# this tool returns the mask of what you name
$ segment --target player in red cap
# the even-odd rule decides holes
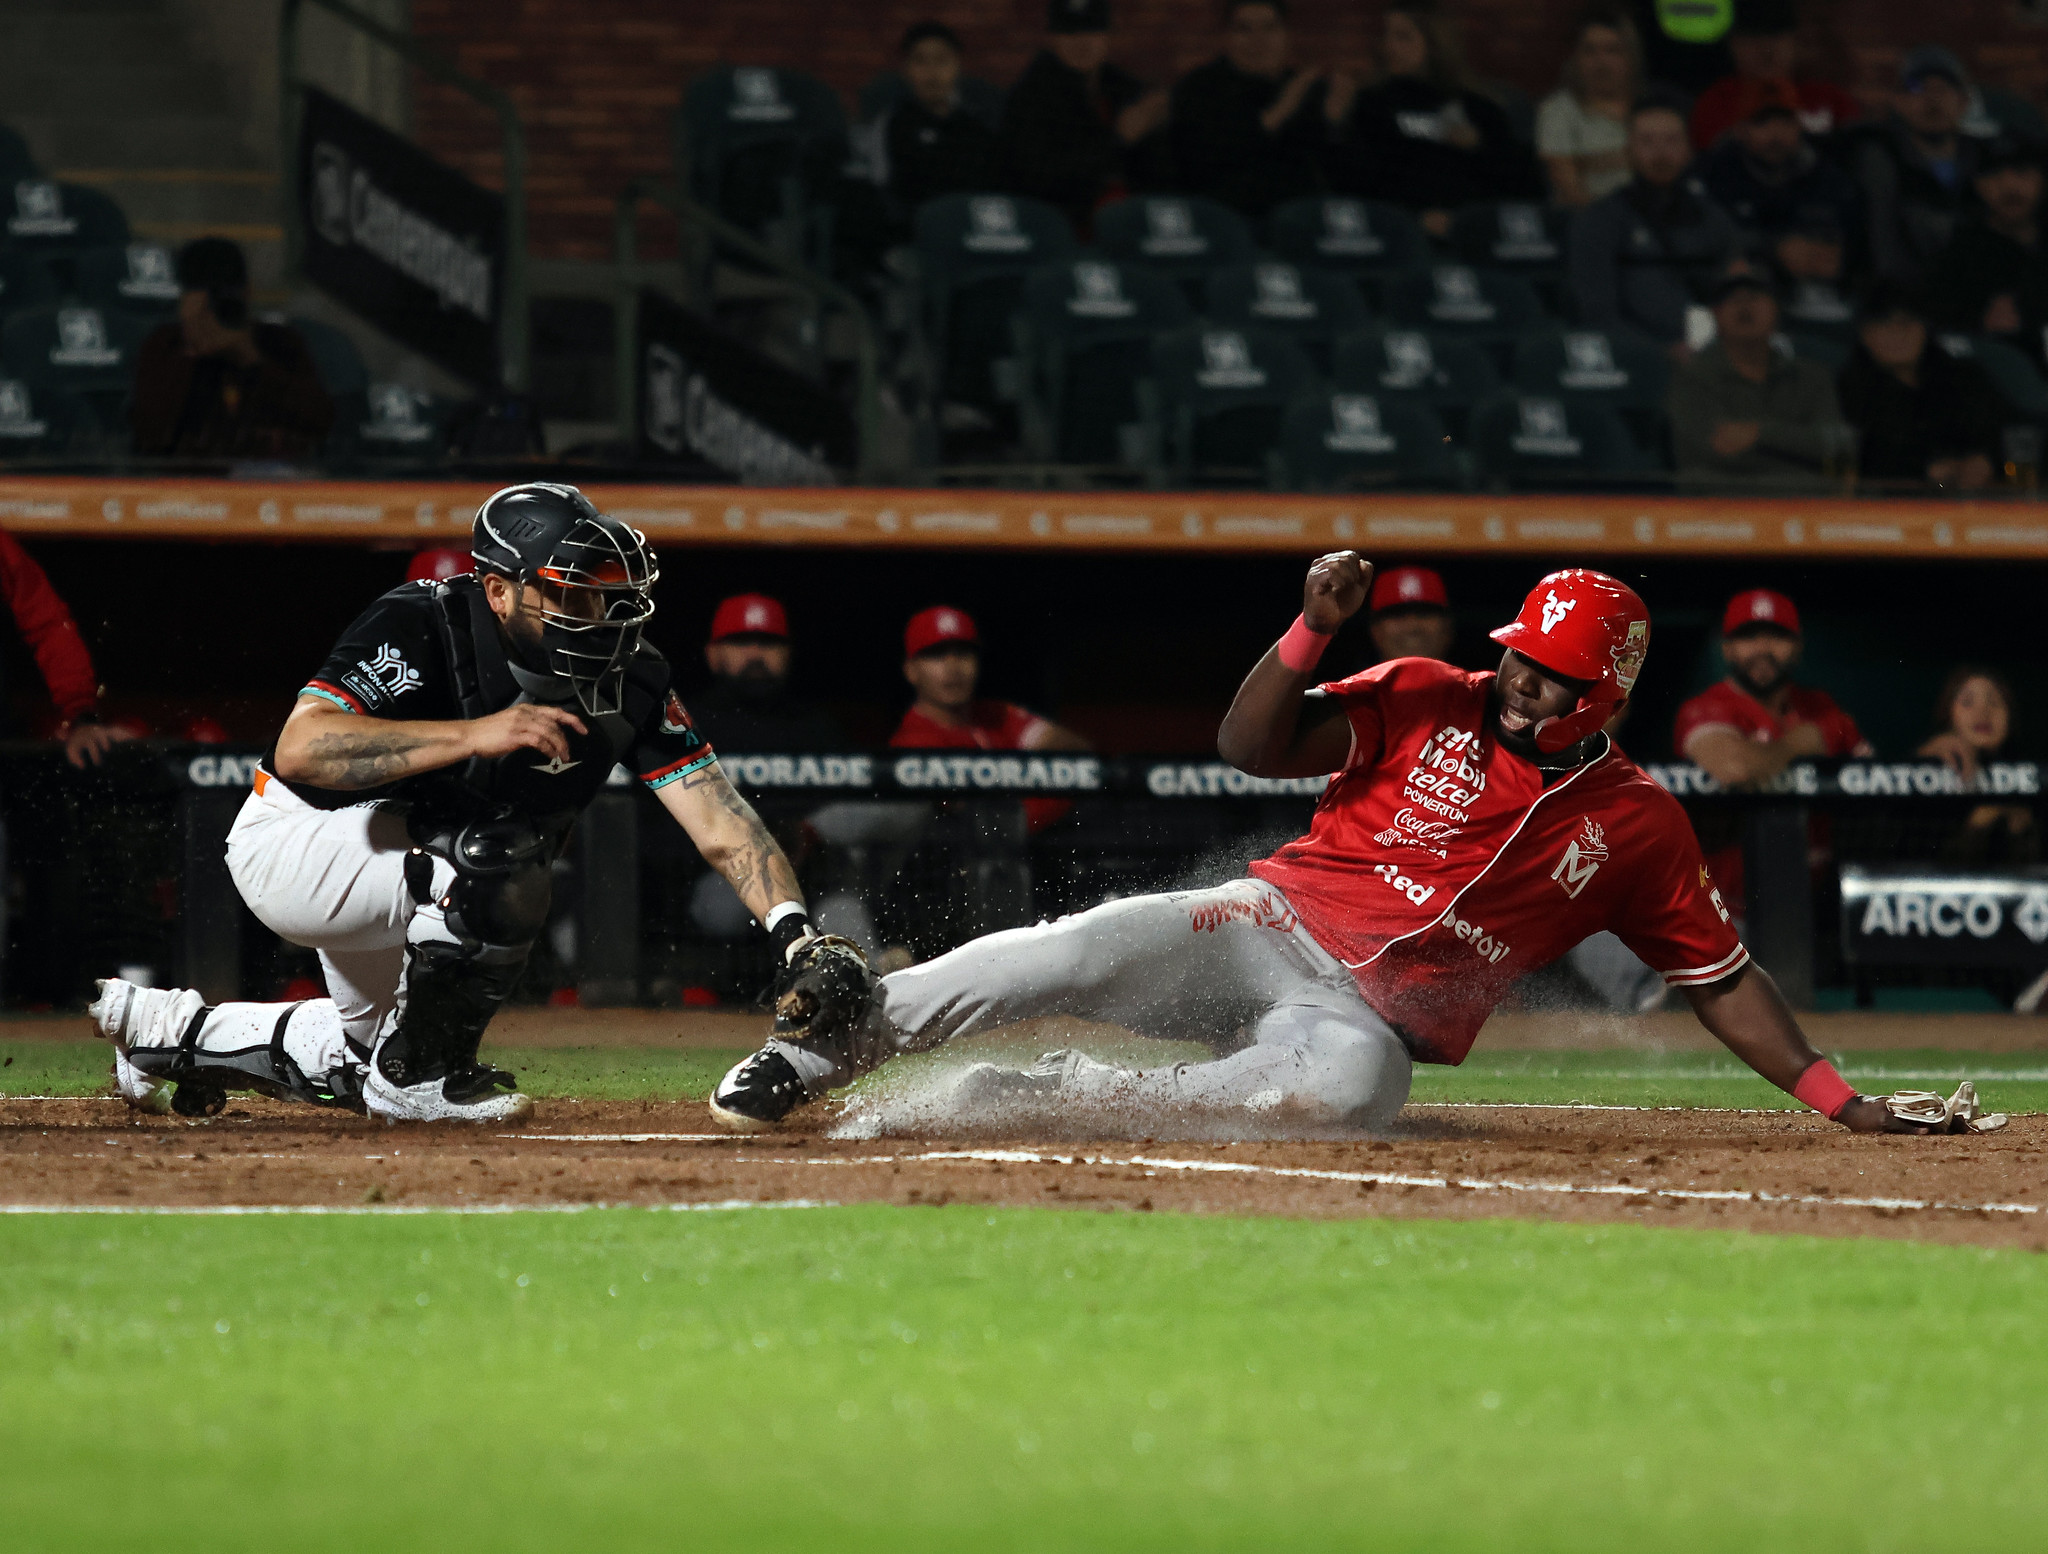
[[[1791,677],[1803,647],[1800,619],[1795,605],[1786,595],[1767,589],[1751,589],[1733,596],[1723,614],[1720,647],[1728,673],[1722,681],[1686,701],[1679,710],[1673,734],[1673,748],[1727,786],[1766,782],[1797,760],[1872,754],[1871,748],[1852,719],[1825,692],[1796,684]]]
[[[915,693],[915,702],[904,714],[890,741],[892,747],[916,749],[977,749],[999,751],[1082,750],[1089,747],[1082,736],[1015,703],[977,698],[980,640],[974,618],[956,607],[940,605],[919,612],[906,623],[903,674]],[[1023,802],[1029,828],[1035,832],[1054,822],[1071,808],[1069,800],[1030,799]]]
[[[733,1127],[759,1127],[894,1054],[1046,1015],[1115,1023],[1145,1036],[1204,1042],[1227,1056],[1138,1071],[1061,1051],[1020,1072],[977,1063],[963,1072],[949,1102],[968,1118],[993,1099],[1006,1123],[1040,1107],[1093,1131],[1193,1129],[1385,1127],[1407,1101],[1413,1061],[1459,1063],[1505,988],[1599,930],[1610,929],[1689,998],[1702,1023],[1760,1074],[1856,1131],[1926,1131],[1850,1088],[1805,1038],[1769,976],[1753,965],[1707,872],[1683,808],[1613,745],[1603,728],[1632,692],[1650,643],[1644,603],[1616,578],[1576,568],[1542,578],[1513,622],[1492,633],[1504,650],[1497,670],[1477,673],[1408,657],[1320,686],[1314,670],[1332,634],[1366,603],[1372,569],[1349,550],[1321,557],[1308,569],[1302,614],[1244,681],[1219,731],[1218,752],[1244,772],[1271,777],[1330,776],[1307,833],[1220,887],[1121,899],[1055,922],[995,934],[883,979],[867,1017],[833,1032],[792,1031],[728,1073],[711,1100],[714,1114]]]
[[[1443,579],[1433,569],[1417,566],[1389,569],[1375,576],[1367,606],[1369,634],[1380,659],[1419,657],[1447,660],[1454,639],[1455,625]]]

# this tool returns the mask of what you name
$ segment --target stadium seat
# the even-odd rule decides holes
[[[1670,378],[1670,359],[1645,341],[1595,330],[1539,328],[1523,335],[1515,347],[1512,382],[1519,394],[1603,401],[1616,411],[1642,448],[1661,452],[1667,443],[1665,401]]]
[[[75,436],[85,436],[95,429],[89,410],[73,397],[53,388],[35,389],[20,379],[0,379],[0,461],[60,454],[72,448]]]
[[[53,303],[59,299],[59,290],[47,264],[39,256],[0,246],[0,320],[19,312]]]
[[[1788,330],[1847,338],[1853,334],[1855,326],[1854,304],[1836,285],[1825,281],[1805,280],[1793,284],[1780,303],[1782,326]]]
[[[1526,396],[1510,390],[1489,398],[1473,411],[1470,440],[1476,473],[1482,486],[1491,489],[1611,483],[1647,478],[1653,468],[1612,409],[1602,403],[1551,396]]]
[[[1833,374],[1846,363],[1853,348],[1852,340],[1845,335],[1816,333],[1803,330],[1781,331],[1773,340],[1774,347],[1797,359],[1814,362]]]
[[[0,185],[10,186],[23,179],[33,179],[40,176],[40,171],[25,139],[11,126],[0,124]]]
[[[1282,462],[1278,484],[1296,490],[1333,490],[1389,484],[1449,485],[1457,478],[1450,437],[1440,417],[1427,404],[1417,400],[1340,392],[1319,392],[1296,400],[1286,413],[1282,434]]]
[[[1324,373],[1330,371],[1335,338],[1368,325],[1368,311],[1355,283],[1348,276],[1278,260],[1260,260],[1247,264],[1234,265],[1212,273],[1207,284],[1206,318],[1219,325],[1261,327],[1287,334]]]
[[[136,354],[149,326],[123,312],[62,303],[32,310],[10,317],[0,338],[0,373],[24,383],[38,400],[47,390],[65,393],[87,404],[102,429],[109,431],[125,427]]]
[[[127,219],[117,203],[99,190],[83,185],[30,178],[13,184],[11,205],[1,230],[6,244],[15,250],[48,258],[66,259],[87,248],[125,245],[130,237]],[[60,274],[60,284],[69,278]]]
[[[858,120],[865,125],[874,123],[908,96],[908,86],[899,70],[889,69],[875,75],[860,90],[857,103]],[[963,75],[957,81],[960,109],[994,129],[1000,124],[1005,96],[1004,89],[980,78]]]
[[[678,117],[677,163],[685,186],[694,197],[781,250],[820,269],[829,269],[829,190],[847,156],[847,124],[836,93],[816,78],[795,70],[758,66],[720,66],[689,85]]]
[[[1218,202],[1197,196],[1140,195],[1109,205],[1096,213],[1095,242],[1106,255],[1125,264],[1142,264],[1177,281],[1197,309],[1205,304],[1205,281],[1212,271],[1253,258],[1255,244],[1250,228],[1236,211]]]
[[[1305,354],[1284,333],[1255,327],[1229,328],[1203,323],[1165,334],[1154,343],[1151,384],[1143,398],[1156,400],[1154,446],[1163,456],[1160,467],[1176,481],[1264,482],[1271,456],[1279,447],[1282,420],[1289,405],[1315,382],[1315,373]]]
[[[1369,304],[1378,305],[1385,281],[1428,264],[1430,241],[1413,216],[1401,207],[1346,197],[1308,197],[1283,203],[1267,219],[1267,245],[1278,255],[1299,264],[1343,272],[1359,283]]]
[[[1423,331],[1373,329],[1339,340],[1335,355],[1332,383],[1341,392],[1371,395],[1383,400],[1398,398],[1426,403],[1442,417],[1455,439],[1463,441],[1472,408],[1503,385],[1489,354],[1471,341],[1435,338]]]
[[[952,194],[923,203],[916,212],[914,226],[925,347],[936,381],[929,385],[930,397],[992,410],[998,402],[1014,399],[1016,390],[1011,319],[1020,304],[1025,277],[1043,265],[1072,258],[1077,246],[1067,219],[1053,206],[1033,199],[1003,194]]]
[[[2048,381],[2022,351],[2005,341],[1987,336],[1943,333],[1936,340],[1953,357],[1977,362],[2011,411],[2026,421],[2048,425]]]
[[[368,411],[351,424],[357,450],[365,458],[416,461],[439,458],[447,450],[452,404],[397,383],[370,383],[364,396]]]
[[[156,323],[173,316],[180,293],[173,254],[165,245],[139,242],[120,246],[95,248],[82,251],[73,258],[73,287],[79,299],[99,307],[123,310]]]
[[[1525,202],[1500,202],[1460,207],[1454,218],[1449,240],[1452,252],[1467,266],[1515,274],[1533,283],[1549,310],[1560,311],[1563,272],[1570,220],[1569,213],[1557,207]]]
[[[1489,349],[1503,367],[1518,336],[1546,316],[1532,285],[1519,277],[1460,265],[1437,265],[1424,272],[1394,278],[1386,287],[1386,311],[1397,324],[1427,330],[1439,337],[1469,339]]]
[[[1025,441],[1035,457],[1071,463],[1137,465],[1146,458],[1137,385],[1150,373],[1152,337],[1189,321],[1191,311],[1179,287],[1149,270],[1097,258],[1041,267],[1026,280],[1015,324],[1017,350],[1023,369]]]

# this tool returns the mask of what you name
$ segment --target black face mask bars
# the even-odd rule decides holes
[[[654,555],[639,532],[605,515],[577,522],[536,573],[542,589],[542,644],[549,670],[569,680],[584,711],[594,717],[620,711],[624,669],[639,648],[646,624],[655,612],[650,590],[658,575]]]

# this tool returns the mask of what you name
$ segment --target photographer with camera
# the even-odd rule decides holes
[[[132,415],[133,447],[138,455],[179,458],[305,459],[316,455],[333,421],[334,409],[304,339],[286,324],[252,321],[249,314],[247,265],[239,246],[226,238],[205,237],[187,244],[176,261],[180,294],[177,321],[161,326],[145,340],[139,352]]]

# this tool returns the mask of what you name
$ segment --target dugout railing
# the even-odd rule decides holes
[[[919,959],[972,936],[1143,891],[1217,881],[1305,828],[1322,779],[1252,779],[1213,758],[854,751],[803,755],[724,753],[721,763],[798,859],[810,895],[858,902],[879,942],[905,944]],[[1993,763],[1968,780],[1937,762],[1851,761],[1797,765],[1762,792],[1724,792],[1694,765],[1657,763],[1647,769],[1685,805],[1716,871],[1741,874],[1745,939],[1800,1007],[1893,984],[1989,987],[2004,1003],[2048,969],[2048,878],[2018,841],[1999,859],[1971,852],[1971,819],[1989,807],[2036,819],[2042,779],[2036,762]],[[92,976],[132,965],[218,998],[269,998],[314,967],[310,954],[280,943],[243,908],[224,863],[223,840],[251,785],[257,750],[140,742],[116,748],[103,768],[76,770],[51,745],[0,745],[0,792],[10,904],[3,996],[8,1005],[66,1007],[88,994]],[[691,1001],[745,1004],[770,977],[768,950],[652,796],[620,770],[583,818],[559,867],[556,907],[523,994],[605,1005]]]

